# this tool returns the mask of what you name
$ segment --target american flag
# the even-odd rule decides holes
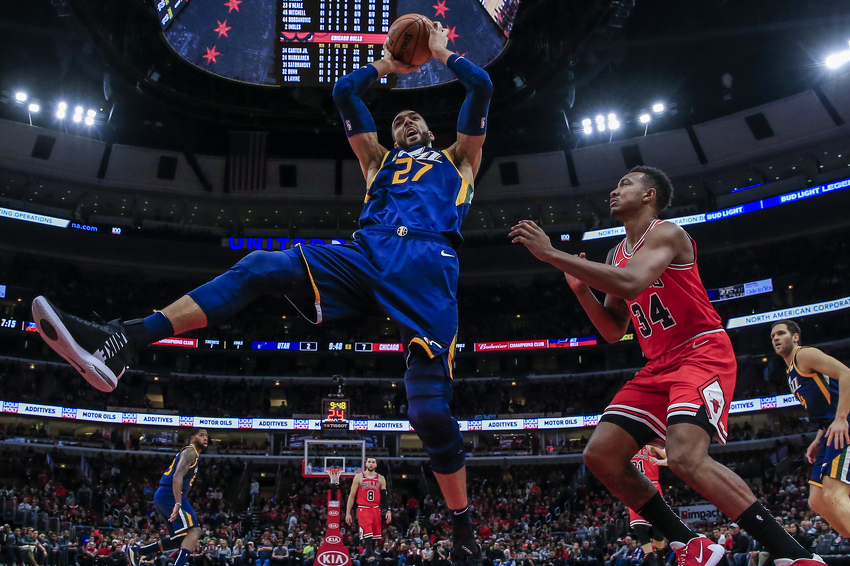
[[[230,141],[227,162],[227,190],[231,192],[256,191],[265,189],[266,147],[268,132],[230,132]]]

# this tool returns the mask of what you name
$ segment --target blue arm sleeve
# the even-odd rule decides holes
[[[361,99],[362,95],[378,77],[378,71],[373,65],[367,65],[344,76],[336,82],[333,92],[333,99],[342,117],[347,137],[357,134],[376,131],[376,125],[366,106]]]
[[[489,105],[493,90],[492,82],[487,72],[457,54],[452,54],[447,61],[448,67],[466,88],[467,93],[458,118],[457,131],[464,134],[478,136],[486,134]]]

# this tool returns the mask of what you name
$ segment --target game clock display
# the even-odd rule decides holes
[[[350,411],[350,399],[331,397],[329,398],[324,398],[322,402],[322,424],[323,428],[338,428],[347,429]]]

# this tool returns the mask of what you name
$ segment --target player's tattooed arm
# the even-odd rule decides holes
[[[833,379],[837,379],[839,384],[839,394],[835,417],[825,433],[828,445],[841,449],[850,446],[850,424],[848,424],[848,415],[850,411],[850,368],[831,356],[816,348],[803,348],[797,353],[796,362],[799,369],[805,373],[818,372]]]
[[[173,508],[169,521],[176,520],[178,512],[181,507],[182,495],[182,490],[184,477],[192,465],[196,463],[198,456],[195,450],[187,447],[183,449],[179,463],[173,475],[172,484],[173,494],[176,502]]]

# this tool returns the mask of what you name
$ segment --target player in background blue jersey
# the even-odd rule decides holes
[[[807,410],[810,422],[817,424],[819,428],[815,439],[806,451],[807,460],[814,465],[810,480],[809,505],[844,537],[850,537],[850,449],[850,424],[847,419],[850,412],[850,368],[816,348],[801,346],[801,330],[798,324],[791,320],[780,320],[772,324],[770,334],[773,347],[786,363],[786,373],[790,390]]]
[[[177,454],[171,464],[161,477],[158,488],[154,496],[154,505],[157,511],[166,521],[170,536],[142,547],[134,546],[127,549],[128,560],[131,566],[136,566],[142,556],[181,548],[173,566],[184,566],[197,545],[201,531],[197,517],[187,498],[188,493],[197,475],[199,454],[208,446],[208,432],[204,429],[193,429],[190,433],[190,443]]]
[[[460,229],[473,197],[473,181],[480,165],[492,85],[486,72],[447,48],[447,29],[431,23],[429,45],[433,57],[448,66],[468,92],[459,112],[456,141],[441,152],[430,147],[434,137],[423,116],[412,110],[401,111],[392,122],[393,148],[388,150],[379,144],[374,121],[360,96],[380,77],[393,73],[417,72],[388,55],[339,79],[332,96],[342,116],[346,134],[362,168],[367,187],[364,208],[352,245],[304,246],[278,252],[253,251],[225,273],[147,318],[99,324],[62,312],[41,295],[33,301],[32,312],[42,338],[98,390],[112,391],[138,350],[161,339],[220,322],[263,294],[282,293],[313,323],[371,313],[380,313],[395,321],[406,349],[405,385],[408,397],[408,416],[427,452],[453,519],[452,563],[480,563],[480,551],[474,539],[466,490],[465,452],[461,432],[450,412],[452,365],[458,321],[456,293],[459,267],[455,249],[462,241]]]

